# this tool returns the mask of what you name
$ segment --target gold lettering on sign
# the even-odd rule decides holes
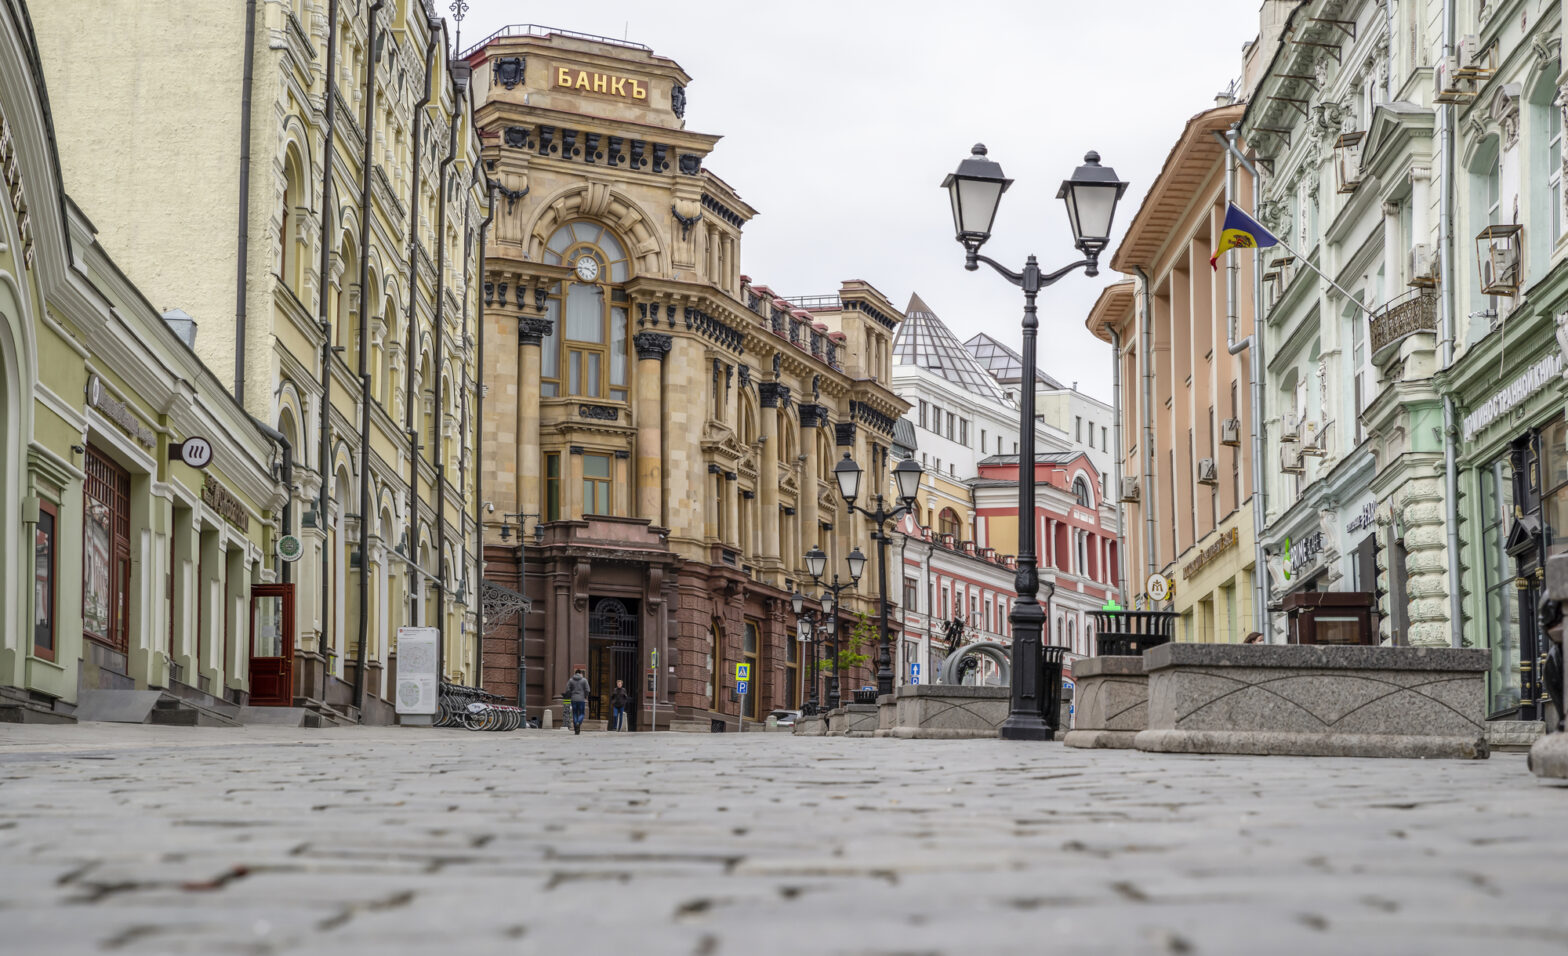
[[[215,480],[211,474],[206,473],[204,479],[201,496],[204,503],[231,524],[243,533],[248,531],[249,515],[241,502],[230,492]]]
[[[558,66],[555,73],[555,86],[562,89],[587,91],[599,94],[645,101],[648,97],[648,89],[637,79],[590,71],[578,70],[563,66]]]

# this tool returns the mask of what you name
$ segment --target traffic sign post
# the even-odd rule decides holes
[[[652,695],[650,732],[657,731],[657,702],[658,648],[653,648],[650,653],[649,680],[649,689]]]
[[[920,683],[921,665],[917,662],[910,662],[911,675],[910,684],[918,686]]]

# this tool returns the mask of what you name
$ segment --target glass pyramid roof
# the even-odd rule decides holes
[[[1022,357],[1009,347],[986,334],[979,333],[963,344],[978,363],[1000,382],[1006,384],[1018,384],[1022,382]],[[1062,390],[1065,386],[1036,366],[1036,386],[1050,390]]]
[[[1006,396],[996,380],[981,367],[947,327],[917,295],[913,295],[906,310],[906,315],[895,336],[893,357],[896,364],[918,367],[934,373],[974,394],[993,401],[1006,403]]]

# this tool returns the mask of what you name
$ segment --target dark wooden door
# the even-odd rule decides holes
[[[288,706],[292,704],[292,667],[294,647],[294,584],[267,584],[252,586],[249,668],[250,704],[256,706]]]

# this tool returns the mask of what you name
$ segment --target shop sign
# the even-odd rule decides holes
[[[25,268],[31,269],[34,261],[34,243],[19,159],[8,123],[4,118],[0,116],[0,164],[6,192],[10,199],[21,244],[21,257]]]
[[[1164,602],[1172,596],[1172,589],[1167,578],[1157,572],[1150,575],[1146,582],[1145,591],[1151,600],[1157,602]]]
[[[1564,368],[1564,358],[1560,352],[1553,352],[1532,366],[1463,419],[1462,425],[1464,441],[1472,441],[1477,433],[1525,401],[1535,393],[1561,376]]]
[[[1191,561],[1183,569],[1183,576],[1190,578],[1225,551],[1237,545],[1239,541],[1239,529],[1233,528],[1225,532],[1222,532],[1216,541],[1207,546]]]
[[[126,403],[113,394],[111,388],[98,374],[94,373],[89,378],[86,391],[88,404],[119,426],[140,444],[149,449],[155,446],[155,436],[151,429],[140,421]]]
[[[1375,523],[1376,501],[1372,500],[1364,503],[1361,509],[1346,525],[1346,534],[1352,535],[1362,530],[1369,528]]]
[[[242,532],[248,532],[249,515],[242,503],[209,473],[205,477],[201,494],[202,502]]]
[[[633,100],[647,100],[648,92],[640,80],[621,76],[615,76],[594,71],[574,70],[565,66],[561,66],[556,69],[555,86],[562,89],[580,90],[620,97]]]
[[[170,460],[178,460],[191,467],[198,468],[204,468],[211,462],[213,455],[213,449],[209,440],[201,437],[191,437],[182,442],[170,446],[169,454]]]
[[[1290,538],[1286,538],[1283,552],[1286,565],[1285,578],[1288,582],[1293,576],[1297,576],[1314,565],[1324,546],[1324,534],[1319,531],[1293,542]]]
[[[283,535],[278,539],[276,550],[278,557],[285,562],[292,563],[299,560],[303,554],[303,547],[299,538],[293,535]]]

